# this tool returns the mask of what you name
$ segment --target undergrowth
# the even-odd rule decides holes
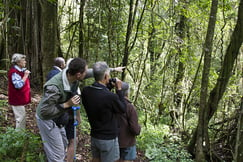
[[[42,142],[39,136],[32,133],[26,130],[17,130],[10,127],[6,129],[4,133],[2,132],[3,128],[1,128],[0,141],[0,156],[1,162],[34,162],[32,161],[39,162],[44,162],[44,155],[42,150]]]
[[[145,156],[152,162],[162,162],[160,161],[167,162],[177,162],[175,161],[182,162],[193,162],[189,153],[183,148],[183,144],[180,140],[180,138],[175,135],[172,135],[170,132],[169,127],[165,125],[163,125],[155,126],[149,125],[145,128],[143,128],[141,133],[137,138],[137,144],[139,148],[140,149],[145,151]]]

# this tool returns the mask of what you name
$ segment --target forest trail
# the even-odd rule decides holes
[[[91,157],[90,146],[90,137],[89,135],[82,132],[81,133],[79,129],[77,134],[79,141],[77,147],[76,156],[77,160],[75,161],[80,162],[89,162]],[[32,96],[32,103],[27,106],[26,107],[27,118],[26,125],[27,128],[26,129],[30,130],[32,133],[39,134],[39,130],[36,124],[35,112],[37,104],[40,99],[40,97],[38,94],[34,94],[36,95]],[[15,123],[14,116],[12,109],[8,105],[4,107],[6,110],[6,112],[4,112],[5,118],[4,122],[1,123],[3,127],[15,127]],[[137,162],[146,162],[149,160],[143,160],[146,159],[143,153],[139,151],[138,150],[138,155],[137,160],[134,161]],[[0,94],[0,99],[3,100],[7,100],[7,96]]]

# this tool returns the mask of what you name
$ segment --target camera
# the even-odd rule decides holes
[[[110,78],[109,81],[108,85],[107,83],[107,88],[111,90],[113,87],[114,89],[114,85],[116,82],[116,78]],[[128,83],[124,82],[122,82],[122,90],[125,90],[129,88],[129,87]]]

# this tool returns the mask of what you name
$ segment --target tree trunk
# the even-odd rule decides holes
[[[24,29],[23,26],[24,23],[22,18],[24,17],[22,10],[24,12],[25,6],[23,6],[24,8],[21,10],[16,8],[10,8],[13,4],[14,6],[13,2],[9,1],[6,1],[6,7],[7,5],[6,14],[6,25],[5,30],[6,38],[5,36],[6,41],[5,45],[5,53],[11,57],[13,54],[14,53],[18,52],[19,53],[24,53],[24,49],[22,41],[24,40],[24,36],[22,34]],[[20,5],[20,3],[19,3],[15,5]],[[11,20],[13,21],[8,21]],[[7,20],[8,19],[10,20]]]
[[[170,115],[172,119],[172,120],[171,124],[173,128],[176,120],[178,122],[179,114],[183,114],[182,111],[182,109],[180,109],[182,100],[183,92],[181,92],[182,81],[184,76],[185,70],[184,60],[185,56],[184,52],[186,48],[185,45],[186,39],[185,41],[187,31],[189,30],[187,25],[187,19],[185,15],[185,11],[187,10],[187,2],[183,0],[180,0],[178,4],[182,7],[181,8],[179,12],[179,21],[176,25],[176,33],[178,37],[179,40],[177,44],[176,44],[178,52],[178,59],[175,60],[179,60],[176,75],[174,86],[175,96],[174,94],[175,109],[170,112],[173,115]]]
[[[216,84],[212,91],[210,93],[209,99],[208,99],[206,107],[207,112],[205,112],[207,121],[205,121],[207,125],[210,120],[216,111],[218,106],[218,104],[222,97],[226,89],[227,84],[232,74],[232,70],[236,59],[239,53],[239,50],[242,44],[243,40],[243,0],[241,0],[240,3],[238,11],[238,19],[234,30],[232,34],[230,42],[225,54],[224,59],[223,65],[220,71],[220,73]],[[193,138],[197,137],[197,135],[198,129],[194,132],[194,135],[188,147],[189,149],[195,147],[195,139]]]
[[[243,141],[242,143],[243,135],[243,116],[242,118],[243,114],[243,96],[241,99],[240,109],[240,113],[237,115],[239,116],[238,119],[237,131],[235,148],[234,161],[237,162],[242,162],[243,160],[243,153],[242,155],[243,149]],[[243,90],[243,89],[239,89],[242,90]]]
[[[243,141],[242,143],[243,135],[243,104],[243,97],[241,97],[240,114],[239,114],[237,130],[235,149],[234,160],[235,162],[239,162],[243,161]],[[243,25],[243,0],[241,0],[240,3],[239,11],[237,12],[242,16],[238,16],[238,22],[242,25],[239,25],[239,35],[241,32],[241,39],[243,36],[243,29],[242,31]],[[243,91],[243,89],[240,89],[240,91]],[[242,81],[241,84],[243,84]],[[241,86],[242,88],[242,85]]]
[[[134,17],[133,11],[133,7],[134,3],[132,2],[135,0],[130,0],[130,4],[129,15],[127,28],[126,37],[124,51],[124,55],[123,59],[122,66],[127,66],[128,62],[129,48],[129,42],[132,31],[133,25],[133,15]],[[122,74],[122,80],[126,79],[125,78],[125,69]]]
[[[148,40],[148,45],[147,49],[150,55],[149,57],[150,59],[150,81],[153,81],[154,79],[154,75],[156,71],[156,67],[160,66],[157,61],[158,61],[161,55],[161,53],[160,51],[156,50],[157,46],[159,46],[158,41],[156,37],[156,32],[157,30],[155,26],[155,21],[154,14],[156,7],[156,2],[151,2],[150,6],[151,10],[150,15],[150,24],[151,28],[149,29]],[[162,46],[161,51],[162,51],[163,48],[165,43],[163,43]]]
[[[42,24],[41,35],[41,57],[43,73],[43,79],[45,80],[46,75],[48,71],[49,71],[53,64],[53,58],[57,57],[57,41],[57,2],[51,2],[44,0],[40,0],[41,2],[41,20]]]
[[[221,70],[220,71],[219,77],[217,81],[216,85],[211,92],[210,95],[208,102],[209,111],[208,116],[209,114],[209,120],[211,119],[217,109],[218,104],[224,93],[229,80],[232,75],[232,72],[235,61],[237,59],[239,52],[239,50],[242,44],[243,40],[243,0],[241,0],[240,3],[238,11],[238,19],[235,28],[231,37],[230,43],[226,51],[226,56],[225,54],[223,65]]]
[[[80,3],[80,7],[79,22],[79,57],[86,59],[88,58],[84,58],[84,41],[85,43],[84,38],[84,12],[85,0],[81,0]]]
[[[29,25],[28,28],[30,31],[28,31],[30,39],[29,44],[30,62],[29,61],[31,72],[32,70],[31,77],[32,87],[38,88],[42,87],[43,81],[43,79],[42,66],[40,53],[41,49],[41,35],[40,31],[41,27],[40,16],[41,11],[40,10],[40,4],[37,2],[39,1],[28,1],[29,4],[30,2],[28,9],[31,14],[27,17],[25,18],[31,20],[31,22],[27,25]]]
[[[42,76],[42,71],[40,65],[39,55],[40,47],[40,42],[39,25],[40,27],[39,18],[40,14],[39,13],[39,5],[38,1],[31,1],[21,0],[17,3],[13,3],[15,2],[7,0],[5,4],[7,6],[5,11],[6,17],[4,18],[9,21],[4,21],[5,39],[3,44],[4,48],[3,52],[4,56],[7,60],[11,60],[11,56],[15,53],[24,53],[27,57],[27,68],[32,72],[30,76],[31,80],[31,86],[37,85],[38,86],[42,86],[42,78],[39,76]],[[20,6],[18,7],[11,7],[13,6]],[[10,68],[6,66],[6,69]],[[9,61],[5,63],[9,63]]]
[[[7,0],[3,0],[3,3],[7,6],[4,9],[4,19],[1,20],[2,24],[2,28],[0,30],[0,69],[9,69],[10,62],[7,60],[11,60],[9,59],[8,46],[8,34],[11,34],[7,31],[9,30],[8,20],[9,16],[8,16],[10,11],[9,9],[9,5]]]
[[[201,84],[200,103],[199,115],[198,128],[197,134],[196,149],[196,160],[197,162],[201,161],[204,162],[205,160],[204,146],[206,148],[205,150],[210,151],[209,148],[208,130],[207,107],[208,90],[209,76],[211,64],[211,58],[213,39],[216,21],[217,12],[218,4],[218,0],[213,0],[211,4],[211,10],[208,27],[205,43],[203,51],[204,53],[204,64],[202,78]]]
[[[112,46],[113,38],[115,37],[113,36],[114,30],[113,32],[114,27],[112,21],[113,23],[113,18],[112,18],[114,13],[113,12],[111,8],[112,6],[110,1],[106,1],[105,5],[107,10],[107,35],[108,39],[107,37],[108,45],[108,53],[107,62],[109,66],[114,67],[117,65],[117,61],[119,61],[119,59],[117,59],[115,63],[113,59],[111,59],[115,57],[113,53]]]

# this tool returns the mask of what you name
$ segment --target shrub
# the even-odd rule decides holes
[[[157,126],[155,127],[149,124],[147,128],[142,130],[141,134],[137,138],[137,142],[138,146],[140,149],[145,151],[145,156],[152,162],[162,162],[160,161],[167,162],[176,162],[174,161],[183,162],[193,162],[189,154],[183,147],[182,141],[180,144],[180,138],[170,134],[170,130],[168,126],[164,125]]]
[[[192,162],[194,161],[190,158],[190,154],[183,149],[180,145],[172,143],[168,143],[156,144],[154,143],[150,145],[146,150],[145,156],[150,159],[151,162],[162,162],[160,161],[167,162],[176,162],[174,161],[181,162]]]
[[[26,130],[16,130],[12,128],[7,128],[6,132],[0,134],[0,156],[1,162],[29,162],[34,162],[32,161],[40,162],[44,161],[44,155],[42,149],[42,142],[39,136],[36,135]]]
[[[8,105],[7,100],[1,100],[0,98],[0,121],[2,122],[4,119],[5,121],[4,116],[5,112],[7,111],[7,107]]]

